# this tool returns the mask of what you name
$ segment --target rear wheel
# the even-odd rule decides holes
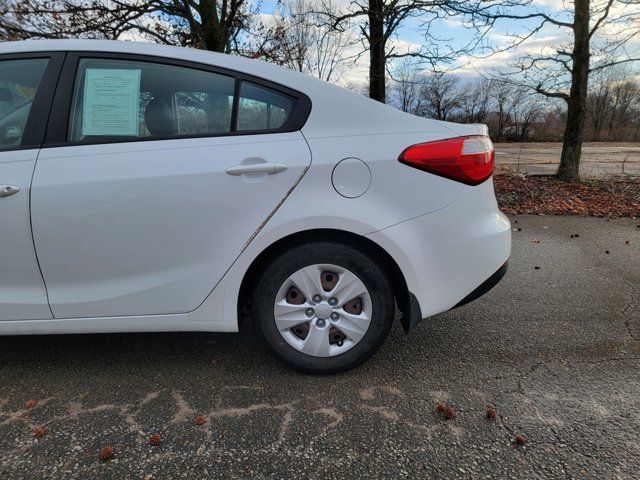
[[[312,373],[333,373],[353,368],[374,353],[388,335],[394,316],[394,301],[393,290],[377,259],[349,245],[327,241],[315,241],[293,247],[273,258],[258,276],[253,288],[252,313],[260,335],[271,350],[284,362],[297,369]]]

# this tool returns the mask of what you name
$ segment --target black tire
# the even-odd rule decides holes
[[[348,244],[333,241],[317,240],[294,246],[273,257],[257,277],[253,287],[251,305],[252,317],[259,335],[270,350],[283,362],[296,369],[307,373],[326,374],[341,372],[354,368],[372,355],[381,345],[389,333],[395,315],[395,301],[392,287],[382,267],[380,260]],[[274,318],[274,305],[278,290],[291,275],[300,269],[313,264],[332,264],[348,269],[362,280],[369,292],[372,309],[371,322],[365,336],[356,344],[343,354],[329,357],[315,357],[299,351],[287,343],[278,330]]]

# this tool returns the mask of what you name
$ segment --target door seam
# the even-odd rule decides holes
[[[275,214],[299,184],[306,174],[312,164],[313,158],[313,154],[308,142],[300,130],[299,132],[306,145],[310,155],[308,165],[303,170],[298,178],[272,210],[253,233],[245,243],[236,257],[203,300],[197,307],[190,311],[184,313],[190,314],[198,310],[207,300],[233,267],[244,252],[264,227]]]
[[[33,227],[32,210],[32,195],[33,183],[38,162],[46,136],[52,113],[55,107],[55,99],[61,75],[67,56],[68,52],[64,52],[59,70],[58,69],[55,87],[51,95],[51,99],[47,115],[47,120],[45,124],[42,140],[36,156],[29,185],[28,198],[28,212],[29,226],[33,250],[36,261],[45,292],[47,302],[47,306],[51,314],[52,319],[56,318],[53,312],[49,295],[47,284],[45,280],[43,272],[35,242],[35,236]]]

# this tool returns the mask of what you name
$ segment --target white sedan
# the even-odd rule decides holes
[[[415,117],[325,82],[260,61],[188,49],[136,43],[77,40],[5,42],[0,47],[0,335],[29,334],[173,331],[236,332],[241,318],[251,318],[264,341],[281,360],[303,371],[325,373],[349,369],[369,357],[386,338],[398,308],[407,333],[418,321],[475,299],[496,284],[505,272],[511,246],[510,222],[498,209],[491,180],[495,154],[485,126],[455,124]]]

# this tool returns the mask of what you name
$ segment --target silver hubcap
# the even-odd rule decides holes
[[[280,288],[276,296],[274,308],[274,317],[278,330],[286,342],[300,352],[317,357],[328,357],[341,354],[351,349],[364,337],[371,323],[372,309],[370,294],[362,281],[354,274],[348,270],[338,266],[329,264],[317,264],[302,268],[289,277]]]

